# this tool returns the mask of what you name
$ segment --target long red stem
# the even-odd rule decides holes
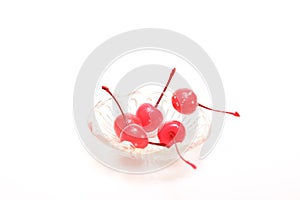
[[[232,116],[240,117],[240,114],[237,112],[230,112],[218,110],[213,109],[205,106],[199,103],[198,102],[198,106],[199,106],[212,111],[224,113],[234,115]]]
[[[122,108],[121,107],[119,103],[115,97],[111,92],[108,87],[104,86],[102,86],[103,91],[104,90],[109,94],[111,94],[109,95],[113,98],[122,114],[123,118],[124,122],[125,120],[126,125],[128,125],[128,122],[126,118]]]
[[[175,143],[176,150],[180,158],[194,169],[197,169],[197,166],[194,164],[190,162],[183,158],[180,152],[175,140],[174,141],[174,145]]]
[[[160,96],[158,100],[155,105],[156,109],[161,100],[163,96],[165,91],[167,90],[168,86],[169,85],[171,80],[175,73],[176,69],[177,68],[173,68],[173,69],[170,74],[169,77],[169,78]]]
[[[175,140],[174,138],[174,144],[176,148],[177,153],[181,159],[182,160],[189,165],[194,169],[197,169],[197,166],[194,164],[190,162],[183,158],[183,157],[180,152]],[[161,143],[149,142],[149,144],[154,145],[166,147],[166,144]]]

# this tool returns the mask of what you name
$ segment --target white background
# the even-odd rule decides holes
[[[110,197],[116,199],[234,199],[300,199],[300,167],[299,94],[299,75],[296,70],[300,67],[299,55],[300,51],[300,7],[298,1],[268,1],[264,0],[242,1],[186,1],[182,3],[175,1],[113,1],[51,1],[47,3],[40,1],[1,1],[0,6],[0,168],[0,199],[106,199]],[[188,36],[202,46],[215,63],[222,78],[226,93],[228,110],[239,110],[242,118],[227,117],[222,137],[214,151],[198,166],[198,170],[194,171],[181,162],[176,163],[182,168],[177,174],[169,173],[168,169],[156,174],[141,176],[124,175],[110,170],[97,163],[84,149],[77,135],[72,114],[72,98],[75,80],[82,64],[88,55],[105,40],[122,32],[144,27],[163,28],[173,30]]]

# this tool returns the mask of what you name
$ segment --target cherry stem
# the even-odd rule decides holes
[[[150,142],[149,140],[148,144],[160,146],[166,147],[166,144],[160,143]]]
[[[160,96],[158,100],[155,105],[156,109],[161,100],[163,96],[165,91],[167,90],[168,86],[169,85],[171,80],[175,73],[176,69],[177,68],[173,68],[173,69],[170,74],[169,77],[169,78],[163,90],[163,91]]]
[[[104,90],[109,94],[111,94],[109,95],[113,98],[122,114],[124,120],[126,124],[127,126],[128,124],[128,123],[122,108],[121,107],[119,103],[115,97],[111,92],[108,87],[104,86],[102,86],[103,91]]]
[[[199,102],[198,105],[199,106],[201,107],[212,111],[224,113],[234,115],[232,116],[240,117],[240,114],[237,112],[230,112],[218,110],[213,109],[200,104]]]
[[[197,166],[194,164],[190,162],[183,158],[180,152],[176,142],[174,138],[174,142],[176,149],[176,150],[180,158],[194,169],[197,169]]]
[[[194,164],[190,162],[183,158],[176,143],[175,139],[174,138],[174,142],[176,149],[177,153],[181,159],[182,160],[189,165],[194,169],[197,169],[197,166]],[[166,147],[166,144],[162,143],[158,143],[152,142],[148,141],[150,142],[148,144],[160,146]]]

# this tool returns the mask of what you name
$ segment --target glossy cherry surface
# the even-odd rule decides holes
[[[114,121],[114,129],[117,136],[120,137],[120,135],[123,129],[127,126],[131,124],[136,124],[141,126],[142,124],[140,120],[137,116],[134,115],[129,113],[125,113],[124,115],[125,117],[125,121],[122,114],[117,117]]]
[[[183,124],[180,122],[175,120],[173,121],[166,122],[163,126],[159,128],[158,132],[158,136],[160,143],[165,144],[165,146],[169,148],[170,147],[174,144],[175,140],[177,142],[181,142],[184,140],[185,136],[185,128]]]
[[[136,115],[140,120],[141,124],[145,131],[150,132],[154,130],[159,127],[163,120],[163,116],[160,110],[159,110],[155,107],[149,103],[143,103],[138,109],[136,113]]]
[[[174,92],[172,98],[172,104],[175,109],[179,112],[183,114],[190,114],[194,112],[196,110],[197,106],[197,97],[195,93],[190,89],[186,88],[181,88],[183,89],[179,89]]]
[[[136,124],[130,124],[123,128],[123,129],[120,135],[120,141],[129,141],[137,148],[145,148],[148,144],[148,138],[146,134],[146,133],[142,127]]]

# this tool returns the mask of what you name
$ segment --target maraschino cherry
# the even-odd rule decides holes
[[[158,129],[158,137],[159,141],[167,147],[169,148],[174,144],[174,140],[177,142],[181,142],[184,140],[185,136],[185,128],[181,122],[174,120],[175,121],[171,121],[164,123],[164,125]]]
[[[174,120],[173,121],[167,122],[161,127],[158,130],[158,135],[159,141],[167,147],[169,148],[174,144],[176,148],[177,153],[181,159],[195,169],[196,169],[196,165],[195,165],[183,158],[180,152],[176,143],[181,142],[184,140],[186,132],[184,126],[181,122]]]
[[[240,117],[239,113],[237,112],[230,112],[218,110],[213,109],[205,106],[197,102],[197,97],[195,93],[190,89],[186,88],[182,88],[177,90],[173,93],[172,100],[173,107],[179,112],[183,114],[190,114],[194,112],[196,110],[197,106],[199,106],[203,108],[217,112],[220,112],[233,115],[233,116]]]
[[[170,82],[175,73],[176,69],[174,67],[169,76],[169,78],[159,98],[154,106],[149,103],[145,103],[140,106],[137,110],[136,112],[136,116],[140,119],[142,126],[143,127],[145,131],[149,132],[153,131],[157,128],[159,127],[163,120],[163,116],[160,110],[157,108],[164,94],[167,89]]]
[[[122,114],[117,117],[114,122],[114,129],[117,136],[120,137],[120,135],[122,131],[124,128],[125,127],[130,124],[136,124],[141,126],[141,122],[139,118],[136,116],[130,113],[125,113],[123,117],[123,114]]]

